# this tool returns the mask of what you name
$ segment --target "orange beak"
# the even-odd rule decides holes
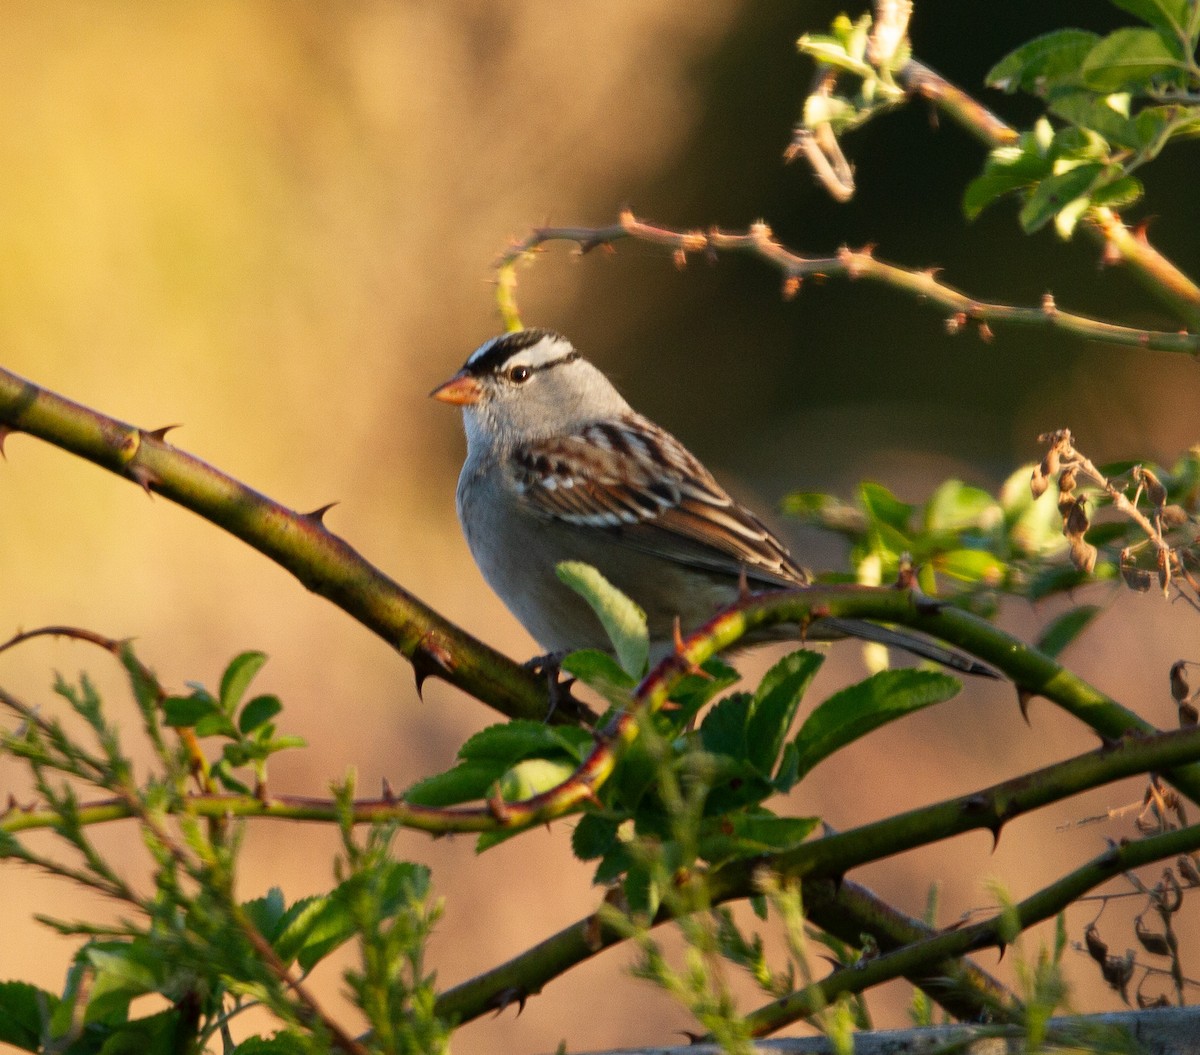
[[[437,387],[430,393],[431,397],[448,404],[464,406],[477,403],[482,396],[482,389],[477,379],[464,370],[459,372],[451,378]]]

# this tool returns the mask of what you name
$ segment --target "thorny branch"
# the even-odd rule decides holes
[[[509,247],[492,264],[497,274],[497,302],[507,328],[520,329],[520,317],[516,302],[517,264],[529,260],[546,244],[557,241],[574,242],[581,253],[629,239],[669,249],[677,265],[682,267],[693,254],[713,258],[722,253],[745,253],[762,260],[783,274],[783,296],[793,298],[808,277],[864,279],[898,289],[945,312],[947,331],[956,335],[973,322],[984,340],[992,338],[992,324],[1054,329],[1099,342],[1195,355],[1200,353],[1200,334],[1147,329],[1114,324],[1059,309],[1051,295],[1045,295],[1039,307],[1024,307],[977,300],[938,279],[936,269],[912,270],[876,258],[870,246],[856,251],[844,246],[831,257],[806,257],[776,242],[768,225],[759,221],[743,232],[727,232],[717,228],[682,230],[659,226],[637,218],[630,210],[622,210],[616,224],[605,227],[537,227]]]

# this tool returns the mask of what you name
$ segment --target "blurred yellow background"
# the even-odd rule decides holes
[[[458,417],[425,395],[498,327],[487,266],[508,240],[541,221],[608,224],[626,202],[668,223],[746,225],[783,193],[793,200],[798,248],[827,251],[852,232],[805,241],[805,223],[836,231],[837,211],[779,161],[805,72],[791,52],[795,35],[828,19],[820,4],[751,18],[730,0],[699,3],[297,3],[262,1],[9,4],[0,49],[0,364],[71,398],[146,428],[183,422],[171,441],[284,503],[306,510],[337,499],[327,525],[436,609],[519,658],[536,649],[477,576],[454,522],[453,493],[462,447]],[[917,501],[945,474],[991,485],[1033,454],[1032,435],[1046,427],[1104,423],[1101,455],[1173,452],[1194,438],[1195,376],[1160,358],[1161,392],[1133,383],[1141,367],[1106,351],[1046,383],[1043,338],[1013,337],[1004,351],[943,339],[936,318],[891,346],[873,338],[803,338],[808,321],[909,311],[890,297],[869,311],[859,289],[804,291],[800,305],[780,304],[776,277],[746,265],[676,272],[662,253],[623,245],[615,257],[552,252],[522,276],[521,301],[526,323],[559,327],[765,513],[789,487],[849,488],[869,474]],[[319,795],[354,766],[363,790],[403,786],[448,766],[461,739],[492,720],[491,713],[438,681],[418,700],[407,664],[350,620],[249,549],[165,501],[19,434],[0,470],[0,633],[57,622],[130,637],[168,686],[214,681],[235,652],[258,647],[272,656],[256,687],[284,698],[283,726],[312,745],[272,764],[274,789]],[[794,811],[819,813],[839,828],[992,781],[1093,745],[1075,724],[1036,702],[1029,730],[1004,686],[972,687],[967,697],[872,737],[796,791]],[[475,858],[470,841],[400,836],[397,853],[429,863],[447,908],[432,954],[442,984],[454,984],[592,910],[598,898],[559,824]],[[1020,897],[1125,829],[1055,831],[1058,824],[1136,798],[1133,784],[1017,822],[993,855],[983,834],[869,869],[861,878],[918,914],[930,881],[943,883],[944,920],[989,901],[982,879],[995,875]],[[526,1006],[467,1026],[454,1040],[457,1053],[531,1052],[674,1040],[688,1017],[625,972],[626,954],[615,951],[571,973]],[[1192,647],[1194,619],[1151,597],[1122,597],[1075,661],[1080,672],[1167,725],[1166,666]],[[64,886],[9,867],[0,872],[1,979],[27,979],[57,991],[74,946],[31,921],[37,910],[72,918],[103,910]],[[280,884],[290,900],[329,887],[334,834],[318,826],[264,824],[251,828],[240,887],[247,898]],[[95,673],[131,738],[137,722],[105,657],[76,645],[42,642],[0,657],[0,685],[52,710],[51,671]],[[749,154],[719,178],[705,170],[714,105],[734,69],[749,84],[763,42],[786,81],[763,77],[746,105],[745,128],[773,107],[761,163]],[[1011,351],[1006,394],[975,409],[962,392]],[[837,648],[816,689],[827,692],[861,670],[854,646]],[[758,192],[767,165],[773,181],[759,206],[712,205],[703,176],[736,194]],[[1071,959],[1082,1008],[1111,1003],[1080,958]],[[856,340],[888,360],[861,399]],[[319,998],[345,1013],[337,972],[326,969],[313,982]],[[1128,416],[1116,422],[1096,382],[1126,388]],[[885,1021],[903,1021],[900,986],[878,1003]],[[24,795],[12,763],[0,762],[0,791]],[[837,549],[813,540],[805,562],[836,564]],[[1028,632],[1030,612],[1015,605],[1006,624]],[[720,314],[714,303],[741,298],[743,315]],[[937,254],[910,247],[910,264],[938,263]],[[129,834],[112,827],[101,841],[123,847]],[[748,676],[770,663],[770,652],[747,660]]]

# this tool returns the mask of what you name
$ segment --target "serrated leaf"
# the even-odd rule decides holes
[[[910,669],[885,670],[835,694],[818,706],[805,721],[794,741],[797,751],[797,769],[801,778],[822,760],[853,741],[898,718],[953,697],[962,688],[958,680],[941,672]]]
[[[404,800],[415,805],[434,807],[443,807],[487,798],[492,792],[495,785],[507,768],[507,763],[491,759],[484,761],[465,761],[442,773],[420,780],[405,791]]]
[[[294,952],[294,959],[306,974],[322,959],[356,934],[357,928],[348,905],[357,888],[366,882],[378,888],[379,912],[381,919],[390,918],[406,906],[425,897],[429,886],[428,868],[405,861],[393,861],[374,867],[369,874],[354,874],[341,883],[326,897],[313,899],[290,923],[279,943],[282,956]]]
[[[233,659],[222,674],[219,693],[219,704],[226,715],[232,716],[239,705],[247,687],[267,660],[266,654],[258,651],[247,651],[240,654]]]
[[[491,725],[473,735],[463,744],[458,753],[460,760],[495,761],[508,764],[536,754],[561,750],[576,754],[581,744],[590,742],[590,735],[586,731],[546,725],[545,723],[526,719],[520,719]]]
[[[285,1031],[280,1031],[269,1037],[252,1036],[239,1043],[230,1055],[311,1055],[311,1044],[298,1034]]]
[[[239,730],[244,734],[248,733],[262,726],[282,710],[283,706],[278,697],[274,695],[260,695],[249,701],[239,714],[238,723]]]
[[[1172,76],[1185,67],[1176,48],[1158,30],[1146,28],[1125,28],[1114,31],[1094,45],[1082,63],[1080,73],[1086,86],[1096,91],[1111,92],[1138,88],[1157,78]]]
[[[572,833],[571,843],[574,854],[581,860],[594,860],[602,857],[610,851],[615,843],[620,822],[617,818],[593,813],[585,813],[576,825]]]
[[[1060,94],[1048,105],[1051,112],[1078,127],[1093,130],[1110,143],[1139,150],[1142,144],[1135,123],[1129,119],[1128,115],[1115,109],[1110,102],[1114,97],[1100,95],[1088,90],[1081,89]]]
[[[1022,90],[1034,93],[1042,93],[1058,85],[1078,77],[1079,67],[1100,38],[1097,34],[1077,29],[1062,29],[1035,38],[1022,45],[1001,59],[987,74],[985,80],[988,86],[1011,93]]]
[[[709,711],[702,722],[699,730],[701,743],[704,749],[714,754],[729,756],[738,759],[746,758],[746,734],[753,698],[750,693],[733,693],[716,703]]]
[[[1131,176],[1125,176],[1117,179],[1093,191],[1090,196],[1090,204],[1097,207],[1103,206],[1118,209],[1128,206],[1141,198],[1143,191],[1143,186],[1140,180]]]
[[[43,1029],[43,1007],[47,1016],[52,1014],[59,1001],[56,995],[24,982],[9,981],[0,983],[0,1044],[7,1044],[26,1051],[39,1051]]]
[[[764,777],[771,778],[790,727],[804,695],[824,660],[824,655],[806,650],[799,650],[784,657],[767,672],[756,691],[751,715],[747,724],[745,739],[748,759]]]
[[[710,831],[701,835],[699,843],[699,854],[714,867],[733,859],[790,850],[800,845],[821,822],[817,817],[779,817],[765,811],[749,813],[735,813],[716,819]]]
[[[1058,212],[1077,199],[1086,195],[1103,177],[1106,166],[1098,162],[1087,162],[1059,174],[1049,176],[1040,181],[1019,212],[1019,220],[1023,229],[1028,233],[1036,232],[1056,216]]]
[[[268,941],[273,943],[280,933],[287,910],[286,902],[280,888],[272,886],[264,896],[243,902],[241,908],[255,927]]]
[[[1052,657],[1056,657],[1084,631],[1102,610],[1098,605],[1082,605],[1068,611],[1057,618],[1041,633],[1036,646],[1039,650]]]
[[[640,679],[646,673],[649,651],[649,640],[645,613],[639,606],[615,587],[595,568],[579,561],[567,561],[559,564],[556,569],[558,579],[582,596],[596,614],[614,647],[620,665],[630,676]]]

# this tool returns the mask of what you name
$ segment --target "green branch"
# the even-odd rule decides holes
[[[846,918],[840,880],[851,868],[972,830],[987,829],[997,838],[1003,825],[1013,818],[1091,788],[1144,772],[1165,770],[1200,759],[1200,727],[1128,740],[987,788],[807,843],[787,852],[740,860],[714,870],[706,879],[712,905],[757,895],[757,875],[763,869],[805,882],[805,905],[815,923],[855,944],[864,930],[877,931],[863,918],[875,912],[873,895]],[[464,1021],[496,1007],[498,1001],[526,997],[572,966],[625,938],[623,931],[605,925],[599,916],[589,916],[498,967],[444,993],[439,999],[439,1013]],[[880,942],[884,949],[914,940],[909,929],[896,929],[889,917]],[[833,898],[821,885],[837,880],[838,896]],[[927,972],[935,979],[946,970],[943,964]],[[654,922],[667,922],[671,917],[665,909]]]
[[[839,996],[858,993],[886,981],[920,972],[940,971],[960,957],[990,947],[1007,945],[1022,931],[1061,912],[1088,891],[1126,871],[1200,849],[1200,824],[1113,847],[1007,910],[977,924],[941,933],[846,968],[840,969],[818,983],[776,1001],[746,1017],[754,1036],[765,1036],[823,1008]]]
[[[147,430],[113,419],[55,394],[9,372],[0,369],[0,442],[8,432],[24,432],[86,459],[192,511],[244,541],[293,574],[307,588],[329,600],[399,651],[413,666],[419,682],[434,675],[456,685],[506,716],[543,719],[550,710],[546,682],[455,626],[376,568],[321,523],[324,509],[305,514],[287,508],[164,441],[165,429]],[[576,722],[588,719],[587,709],[568,697],[553,710],[551,721]]]

